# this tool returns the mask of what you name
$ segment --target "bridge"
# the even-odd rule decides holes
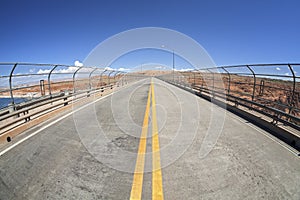
[[[230,66],[180,72],[176,71],[121,72],[110,69],[93,68],[57,65],[5,63],[1,65],[11,67],[7,74],[0,77],[3,82],[7,81],[7,87],[2,86],[1,95],[10,97],[10,104],[1,109],[0,162],[0,199],[296,199],[300,199],[299,120],[299,78],[296,72],[300,64],[278,64]],[[24,97],[27,93],[34,94],[34,98]],[[279,66],[284,74],[280,74],[275,71]],[[274,69],[274,73],[263,71],[267,68]],[[290,70],[288,75],[283,68]],[[26,100],[18,102],[21,97]]]

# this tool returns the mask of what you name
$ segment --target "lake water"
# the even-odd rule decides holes
[[[1,109],[8,106],[8,104],[12,103],[11,102],[11,98],[0,98],[0,109]],[[16,104],[24,102],[28,99],[24,98],[14,98],[14,100]]]

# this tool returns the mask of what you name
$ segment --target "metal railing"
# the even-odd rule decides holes
[[[63,107],[71,103],[79,102],[79,100],[89,97],[93,94],[102,96],[102,93],[107,90],[111,90],[116,87],[122,86],[131,82],[137,81],[145,77],[135,73],[126,73],[122,71],[91,67],[45,64],[13,63],[0,63],[0,101],[6,100],[6,104],[1,106],[0,113],[0,135],[14,129],[20,125],[45,114]]]
[[[197,92],[209,94],[213,98],[225,99],[227,101],[233,102],[236,106],[241,105],[270,117],[274,120],[271,122],[277,124],[279,121],[300,131],[300,76],[296,75],[300,72],[300,64],[254,64],[252,65],[223,66],[212,68],[203,68],[195,70],[182,72],[177,72],[174,80],[172,74],[162,75],[158,77],[172,83],[188,86]]]
[[[34,100],[52,98],[62,95],[62,93],[69,94],[74,94],[77,92],[84,90],[91,90],[116,83],[117,80],[126,73],[124,72],[104,69],[93,67],[81,67],[56,64],[42,64],[20,63],[0,63],[0,98],[7,98],[9,105],[1,105],[2,109],[9,106],[14,110],[18,109],[18,104]]]

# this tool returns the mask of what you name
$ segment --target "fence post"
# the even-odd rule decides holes
[[[212,87],[213,89],[212,88],[213,99],[215,96],[215,87],[214,74],[211,70],[207,69],[206,70],[210,72],[208,73],[211,73],[213,77]]]
[[[114,79],[115,80],[115,77],[118,75],[120,76],[120,74],[122,74],[122,72],[121,71],[119,71],[115,74]],[[120,84],[118,79],[118,84],[117,84],[117,87],[119,87],[119,85]],[[115,82],[116,82],[116,81]]]
[[[94,71],[95,73],[95,71],[99,69],[97,68],[96,68],[92,70],[89,75],[89,90],[93,89],[92,88],[91,79],[91,77]]]
[[[113,69],[108,75],[108,85],[110,85],[110,76],[114,71]]]
[[[15,110],[15,105],[12,88],[12,79],[13,73],[18,64],[19,63],[15,63],[10,73],[9,80],[10,93],[11,99],[11,103],[13,107],[13,110]]]
[[[227,70],[223,67],[220,67],[227,73],[228,77],[228,82],[227,95],[231,94],[230,93],[231,77],[229,71]]]
[[[296,81],[296,78],[295,73],[291,65],[289,63],[288,66],[292,74],[293,78],[293,85],[292,94],[289,110],[289,114],[292,112],[293,108],[293,104],[295,100],[294,98],[295,98]]]
[[[255,96],[256,82],[256,76],[254,72],[249,65],[246,65],[246,67],[250,70],[253,75],[254,82],[253,83],[253,88],[252,97],[252,101],[254,101]]]
[[[264,80],[261,80],[260,84],[260,88],[259,93],[260,96],[263,95],[264,91]]]
[[[78,68],[73,74],[73,93],[74,95],[76,91],[75,90],[75,77],[76,73],[83,67],[78,67]]]
[[[100,77],[100,89],[102,86],[102,80],[103,82],[102,78],[103,74],[107,71],[105,68],[105,70],[101,72]]]
[[[55,65],[50,71],[48,75],[48,87],[50,99],[52,98],[51,83],[51,76],[52,72],[60,65]]]
[[[44,96],[45,94],[45,85],[44,80],[40,80],[40,88],[41,96]]]

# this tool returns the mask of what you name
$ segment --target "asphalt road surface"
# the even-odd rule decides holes
[[[69,115],[57,117],[29,130],[18,138],[21,139],[34,133],[35,135],[15,146],[0,156],[0,199],[123,199],[180,199],[296,199],[300,199],[300,158],[267,133],[248,122],[188,92],[154,78],[149,78],[131,85],[81,108],[74,107]]]

